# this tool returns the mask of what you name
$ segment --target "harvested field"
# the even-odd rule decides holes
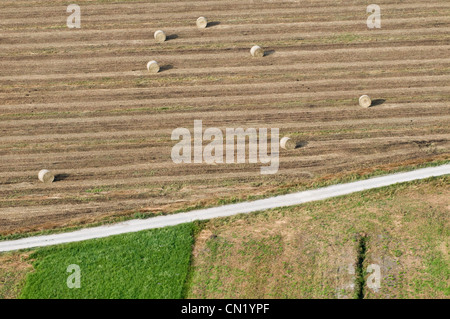
[[[221,199],[268,194],[280,188],[300,186],[323,178],[384,167],[392,168],[450,158],[450,85],[450,3],[444,0],[404,3],[398,0],[380,0],[382,29],[368,30],[366,24],[366,6],[372,2],[358,0],[342,1],[316,0],[307,2],[279,1],[166,1],[158,3],[131,1],[81,1],[81,29],[67,29],[66,1],[4,0],[0,17],[0,235],[92,222],[109,216],[128,215],[138,212],[171,212],[193,206],[217,204]],[[179,126],[193,130],[194,120],[203,120],[203,128],[280,128],[280,136],[289,136],[307,142],[306,146],[293,150],[280,150],[280,168],[276,175],[260,175],[260,164],[173,164],[171,157],[172,142],[170,133]],[[36,175],[43,166],[55,173],[55,181],[49,185],[39,182]],[[253,59],[248,50],[256,43],[265,49],[264,59]],[[372,99],[372,106],[366,110],[358,106],[358,97],[367,93]],[[145,66],[153,58],[161,66],[159,74],[149,75]],[[153,32],[162,29],[168,38],[163,44],[154,42]],[[208,17],[208,28],[199,30],[194,23],[199,16]]]

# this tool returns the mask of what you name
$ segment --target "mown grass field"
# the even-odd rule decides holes
[[[450,229],[449,176],[429,180],[392,186],[323,201],[247,215],[210,221],[198,236],[194,253],[193,270],[191,274],[188,297],[197,298],[427,298],[449,298],[450,262],[448,253]],[[366,271],[369,264],[377,264],[381,271],[381,288],[377,291],[368,288],[366,282],[369,276]],[[363,241],[365,246],[362,257],[360,247]]]
[[[107,238],[40,249],[28,257],[33,260],[34,272],[29,274],[19,297],[24,298],[115,298],[119,299],[132,298],[180,298],[184,281],[186,277],[190,260],[190,253],[193,240],[192,234],[193,228],[192,224],[186,224],[178,226],[122,235]],[[70,264],[77,264],[81,270],[81,287],[69,289],[66,283],[69,273],[65,271]]]
[[[450,261],[448,252],[450,243],[450,203],[449,176],[444,176],[377,189],[317,202],[291,207],[172,227],[41,249],[31,252],[0,254],[0,298],[268,298],[450,298]],[[66,285],[67,274],[66,269],[69,264],[77,264],[82,268],[81,289],[68,289]],[[370,263],[379,265],[381,272],[381,287],[377,292],[366,286],[369,274],[365,271]],[[363,241],[365,245],[363,255],[360,248]]]

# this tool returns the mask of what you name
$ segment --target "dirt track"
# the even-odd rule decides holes
[[[267,198],[260,200],[228,205],[166,216],[162,216],[149,219],[128,221],[112,225],[83,229],[78,231],[46,236],[42,236],[30,237],[17,240],[7,241],[0,242],[0,252],[80,241],[96,238],[101,238],[119,234],[176,225],[197,220],[206,220],[216,218],[248,213],[256,211],[262,211],[279,207],[292,206],[313,201],[320,200],[353,193],[359,191],[367,190],[409,181],[450,174],[450,165],[443,165],[436,167],[431,167],[364,180],[351,183],[341,184],[318,189]]]
[[[382,29],[369,31],[365,23],[367,2],[356,0],[342,2],[326,0],[304,2],[284,1],[169,1],[162,3],[112,3],[78,2],[82,10],[82,29],[70,30],[66,27],[66,1],[7,1],[1,2],[0,23],[0,234],[93,221],[105,216],[143,212],[171,211],[197,204],[217,204],[217,199],[262,194],[281,188],[310,182],[326,175],[331,176],[387,165],[391,167],[449,158],[450,72],[450,3],[438,0],[408,4],[393,0],[378,1],[382,11]],[[178,127],[193,129],[193,120],[203,120],[203,128],[278,127],[281,133],[308,142],[305,147],[292,151],[281,151],[279,173],[268,176],[260,176],[260,164],[176,165],[171,161],[171,131]],[[37,181],[37,172],[44,167],[60,175],[55,183],[46,186]],[[357,98],[367,93],[378,102],[370,110],[357,107]],[[148,75],[144,65],[151,59],[159,60],[163,71],[156,75]],[[262,59],[251,59],[248,48],[257,43],[269,53]],[[153,31],[164,28],[171,39],[160,45],[153,41]],[[206,15],[214,24],[203,31],[195,28],[195,18]]]

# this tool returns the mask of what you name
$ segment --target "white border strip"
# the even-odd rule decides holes
[[[405,182],[450,174],[450,164],[440,166],[420,169],[403,173],[398,173],[345,184],[340,184],[322,188],[268,198],[254,201],[222,206],[170,215],[154,217],[154,218],[131,220],[110,225],[88,228],[66,233],[32,237],[9,241],[4,241],[0,242],[0,252],[61,244],[66,243],[75,242],[121,234],[181,224],[191,222],[197,220],[204,220],[221,217],[225,217],[243,213],[247,213],[281,207],[297,205],[303,203],[326,199],[347,194],[395,184]]]

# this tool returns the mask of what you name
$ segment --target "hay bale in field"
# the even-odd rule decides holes
[[[253,57],[263,57],[264,55],[264,50],[260,47],[257,45],[256,45],[251,48],[250,52]]]
[[[147,68],[150,73],[158,73],[160,69],[160,68],[157,62],[153,60],[151,61],[149,61],[147,65]]]
[[[54,180],[54,176],[49,170],[43,169],[40,172],[39,170],[38,176],[39,180],[44,183],[52,183]]]
[[[362,95],[359,99],[359,105],[362,107],[366,108],[370,107],[372,103],[371,98],[367,95]]]
[[[208,23],[206,18],[204,17],[199,17],[196,22],[197,27],[200,29],[206,28]]]
[[[156,42],[161,43],[165,42],[166,38],[166,34],[162,30],[158,30],[154,33],[154,37],[156,41]]]
[[[291,150],[295,149],[297,145],[296,144],[293,140],[288,137],[283,137],[280,141],[280,147],[286,150]]]

